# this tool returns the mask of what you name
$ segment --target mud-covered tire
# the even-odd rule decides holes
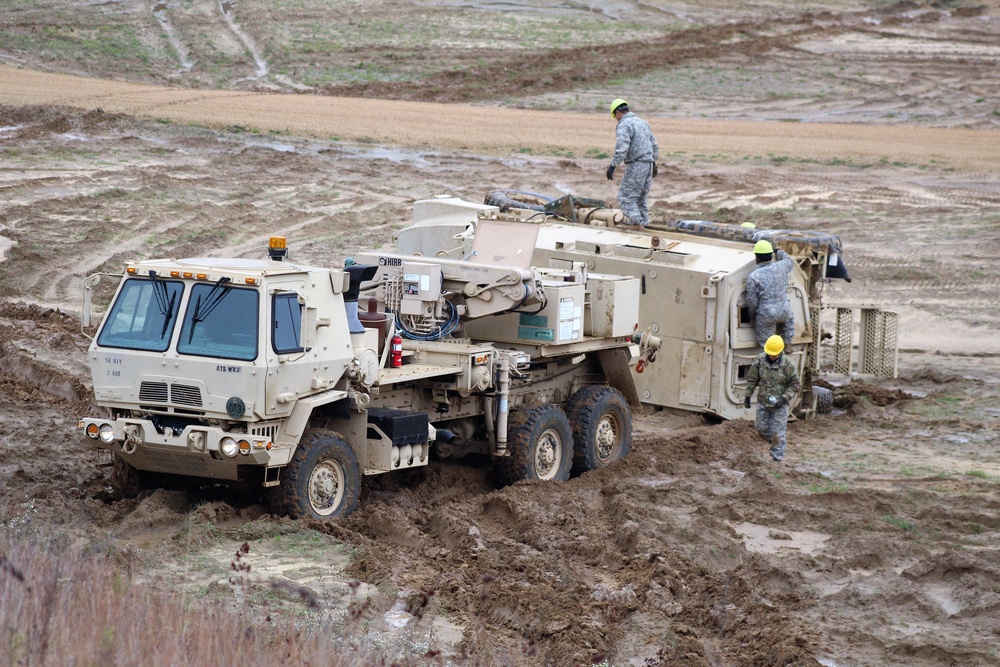
[[[588,471],[604,467],[628,454],[631,446],[632,428],[630,409],[624,396],[617,390],[609,386],[594,385],[582,388],[571,397],[566,410],[574,434],[574,448],[572,474],[578,475]]]
[[[358,463],[355,453],[343,437],[331,431],[319,430],[305,433],[282,476],[280,485],[272,490],[271,507],[274,512],[296,518],[310,518],[320,520],[346,517],[355,509],[360,495],[361,477]]]
[[[813,386],[813,392],[816,397],[816,409],[818,414],[830,414],[833,410],[833,393],[830,389],[823,387]]]
[[[132,499],[137,497],[141,492],[154,486],[152,476],[137,469],[115,451],[112,455],[112,463],[110,483],[116,499]]]
[[[572,459],[573,433],[568,418],[559,406],[552,404],[541,404],[514,410],[508,420],[507,445],[510,456],[497,458],[498,473],[507,484],[522,480],[569,480]]]

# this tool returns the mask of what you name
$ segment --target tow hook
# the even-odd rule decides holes
[[[143,443],[143,436],[142,427],[134,424],[124,426],[123,430],[125,435],[125,440],[122,446],[123,453],[130,455],[136,452],[137,448]]]

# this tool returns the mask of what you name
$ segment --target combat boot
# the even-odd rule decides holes
[[[770,455],[774,461],[779,462],[782,460],[782,454],[780,451],[780,440],[777,434],[772,434],[770,440],[771,447],[770,450]]]

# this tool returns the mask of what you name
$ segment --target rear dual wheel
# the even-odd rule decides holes
[[[621,392],[607,385],[594,385],[582,388],[573,395],[567,405],[567,413],[573,428],[574,442],[574,451],[572,471],[574,475],[604,467],[628,454],[631,446],[632,432],[631,416],[627,402]]]
[[[509,456],[496,459],[498,471],[507,484],[522,480],[568,480],[572,461],[573,433],[567,416],[559,406],[552,404],[539,404],[515,409],[510,415],[507,432]]]

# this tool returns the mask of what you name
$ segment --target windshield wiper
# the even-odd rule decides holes
[[[167,288],[163,279],[159,278],[154,270],[149,270],[149,277],[152,284],[153,290],[161,315],[169,315],[169,307],[167,297]]]
[[[228,294],[232,288],[228,284],[231,279],[227,277],[222,277],[213,285],[212,289],[205,298],[204,310],[201,295],[199,295],[194,308],[190,330],[188,344],[192,343],[195,326],[200,322],[204,321],[219,304]]]
[[[150,270],[149,274],[153,289],[154,295],[161,313],[164,317],[164,321],[160,337],[162,339],[166,332],[172,319],[175,301],[177,294],[175,290],[167,300],[167,287],[163,279],[158,278],[154,270]]]
[[[174,309],[174,305],[177,294],[176,290],[175,292],[171,294],[168,308],[165,314],[163,326],[161,332],[161,339],[164,337],[172,319]]]

